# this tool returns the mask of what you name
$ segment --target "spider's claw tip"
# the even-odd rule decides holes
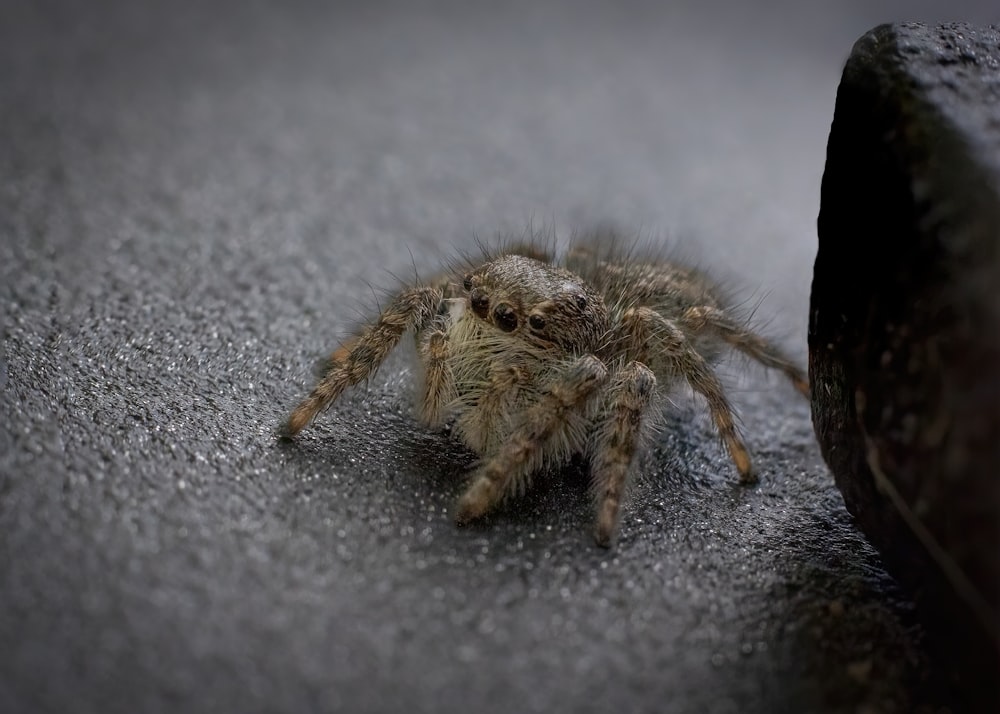
[[[311,410],[304,408],[301,406],[294,410],[288,418],[280,428],[280,434],[284,437],[290,439],[299,433],[309,422],[313,415]]]
[[[495,494],[494,485],[487,479],[481,478],[474,481],[471,487],[459,498],[456,508],[454,518],[457,525],[465,525],[484,516],[495,500]]]
[[[612,535],[610,531],[599,526],[594,533],[594,537],[596,545],[602,548],[609,549],[612,544]]]
[[[458,505],[455,511],[453,518],[456,525],[461,526],[467,526],[482,515],[481,509],[476,508],[475,506],[464,501],[464,498]]]

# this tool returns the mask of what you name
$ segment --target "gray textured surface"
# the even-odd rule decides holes
[[[432,270],[438,257],[497,231],[547,221],[562,233],[599,219],[681,238],[686,252],[743,282],[771,329],[802,359],[823,154],[841,65],[854,38],[889,14],[934,19],[934,10],[791,4],[755,15],[736,3],[661,10],[652,5],[507,5],[503,8],[214,4],[208,10],[172,3],[77,8],[26,2],[4,6],[0,32],[0,297],[4,309],[0,400],[0,711],[608,711],[900,711],[947,701],[910,611],[851,522],[813,441],[808,406],[778,379],[732,369],[734,394],[763,478],[759,488],[740,489],[700,407],[682,396],[634,490],[617,550],[593,548],[583,482],[571,471],[481,528],[457,531],[445,516],[470,456],[410,419],[409,373],[402,354],[294,445],[276,444],[271,432],[309,383],[311,366],[375,303],[363,281],[391,287],[389,271]]]

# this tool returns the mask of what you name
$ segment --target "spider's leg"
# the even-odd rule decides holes
[[[708,306],[698,306],[687,309],[680,318],[680,323],[693,332],[709,330],[731,346],[767,367],[781,371],[792,383],[799,392],[808,397],[809,393],[808,379],[805,373],[780,351],[781,350],[756,333],[732,320],[723,310]]]
[[[631,342],[630,351],[638,355],[640,360],[650,365],[655,372],[683,376],[694,390],[705,398],[713,421],[739,473],[741,482],[748,483],[755,480],[749,453],[735,422],[734,412],[718,378],[706,361],[694,348],[677,324],[650,308],[639,307],[628,310],[622,318],[622,325]]]
[[[288,419],[284,433],[288,436],[293,436],[303,428],[321,411],[332,403],[349,386],[354,385],[370,377],[378,368],[408,329],[421,330],[433,316],[442,297],[441,290],[430,287],[414,287],[397,294],[376,320],[347,341],[332,353],[328,369],[309,395],[294,410]]]
[[[473,471],[469,486],[458,502],[455,517],[457,523],[464,524],[481,517],[514,488],[525,483],[526,479],[544,463],[546,456],[554,450],[567,451],[561,445],[569,443],[572,430],[586,428],[582,413],[591,397],[607,379],[607,369],[601,361],[592,355],[586,355],[570,363],[561,376],[548,386],[537,400],[520,414],[515,427],[495,452]]]
[[[641,362],[630,362],[613,377],[607,391],[604,408],[599,418],[591,453],[592,474],[594,493],[597,500],[597,518],[595,538],[598,545],[608,548],[617,525],[620,505],[630,472],[633,458],[647,428],[645,420],[656,385],[655,374]]]

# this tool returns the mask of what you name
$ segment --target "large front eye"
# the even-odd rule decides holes
[[[465,291],[472,291],[472,281],[471,276],[466,275],[464,278],[463,283],[463,287]]]
[[[502,303],[494,309],[494,319],[498,327],[506,332],[510,332],[517,328],[518,322],[517,317],[512,307],[506,303]]]

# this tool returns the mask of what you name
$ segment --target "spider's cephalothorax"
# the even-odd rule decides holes
[[[805,374],[776,348],[731,314],[715,286],[700,273],[668,261],[618,254],[614,240],[578,242],[560,266],[535,246],[521,246],[487,258],[480,265],[399,292],[382,313],[332,354],[329,369],[310,394],[291,414],[284,432],[294,436],[347,388],[371,376],[407,330],[414,331],[423,372],[419,413],[432,426],[453,418],[457,436],[482,457],[457,505],[456,521],[463,524],[484,515],[506,496],[524,490],[532,474],[582,453],[589,460],[597,506],[596,541],[609,546],[635,454],[655,424],[662,396],[681,379],[705,398],[714,423],[744,483],[754,479],[750,458],[733,416],[733,410],[709,362],[726,344],[785,374],[802,394],[809,393]]]

